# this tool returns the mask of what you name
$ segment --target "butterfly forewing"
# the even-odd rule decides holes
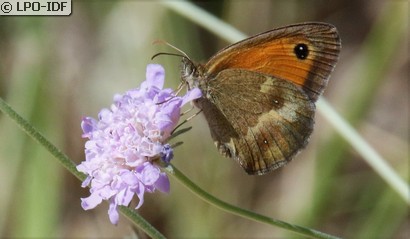
[[[312,100],[316,101],[319,96],[327,84],[328,78],[337,61],[340,50],[340,40],[335,27],[329,24],[323,23],[305,23],[303,24],[293,25],[276,29],[263,33],[254,36],[224,48],[211,58],[205,66],[209,75],[215,75],[226,69],[244,69],[270,75],[282,79],[288,80],[302,87]],[[306,46],[306,56],[298,56],[297,52],[298,46]]]

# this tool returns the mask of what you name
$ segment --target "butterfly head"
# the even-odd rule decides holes
[[[204,69],[202,65],[194,63],[191,59],[187,57],[183,57],[182,59],[181,66],[181,80],[187,84],[189,89],[196,88],[198,88],[202,90],[205,89],[205,81],[201,80],[203,78],[204,74]]]

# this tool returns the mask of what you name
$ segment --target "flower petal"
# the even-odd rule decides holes
[[[96,126],[97,126],[97,122],[94,118],[90,117],[84,117],[81,123],[81,127],[84,133],[83,136],[83,138],[90,137],[90,133],[95,130]]]
[[[117,210],[117,205],[114,203],[110,203],[108,212],[110,220],[112,224],[117,225],[119,220],[119,214]]]
[[[161,65],[157,64],[149,64],[146,69],[146,81],[144,81],[141,85],[141,89],[147,89],[151,87],[155,87],[159,89],[162,89],[164,84],[165,72],[164,68]]]
[[[167,177],[166,173],[160,173],[160,177],[158,179],[155,183],[155,188],[156,188],[161,191],[167,193],[169,193],[170,189],[170,182],[168,176]]]
[[[202,97],[202,91],[198,88],[194,88],[187,92],[187,93],[184,97],[183,95],[183,100],[182,105],[184,105],[188,102],[199,98]]]
[[[81,205],[84,210],[87,210],[95,208],[98,205],[102,202],[102,198],[98,195],[95,192],[93,195],[92,193],[89,197],[85,198],[81,198]]]

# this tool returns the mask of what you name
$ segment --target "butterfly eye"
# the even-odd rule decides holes
[[[294,52],[297,58],[302,60],[306,59],[309,53],[309,50],[307,45],[303,43],[299,43],[301,44],[297,44],[294,49]]]

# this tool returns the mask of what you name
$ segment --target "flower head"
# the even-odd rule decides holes
[[[193,89],[184,96],[175,96],[173,89],[163,89],[165,72],[162,66],[152,64],[147,66],[146,79],[139,88],[128,91],[122,95],[115,95],[111,108],[101,110],[98,116],[98,120],[86,116],[82,121],[81,125],[83,132],[83,137],[88,139],[85,145],[85,160],[77,166],[78,170],[88,175],[82,186],[90,186],[90,196],[82,199],[82,207],[86,210],[94,208],[104,200],[108,200],[110,204],[108,213],[111,222],[117,225],[119,216],[117,210],[118,205],[128,206],[135,194],[139,198],[138,208],[142,205],[145,192],[153,192],[157,189],[163,192],[169,192],[170,184],[167,175],[152,161],[159,159],[167,163],[173,158],[173,151],[167,141],[179,120],[181,108],[184,104],[201,96],[199,89]]]

